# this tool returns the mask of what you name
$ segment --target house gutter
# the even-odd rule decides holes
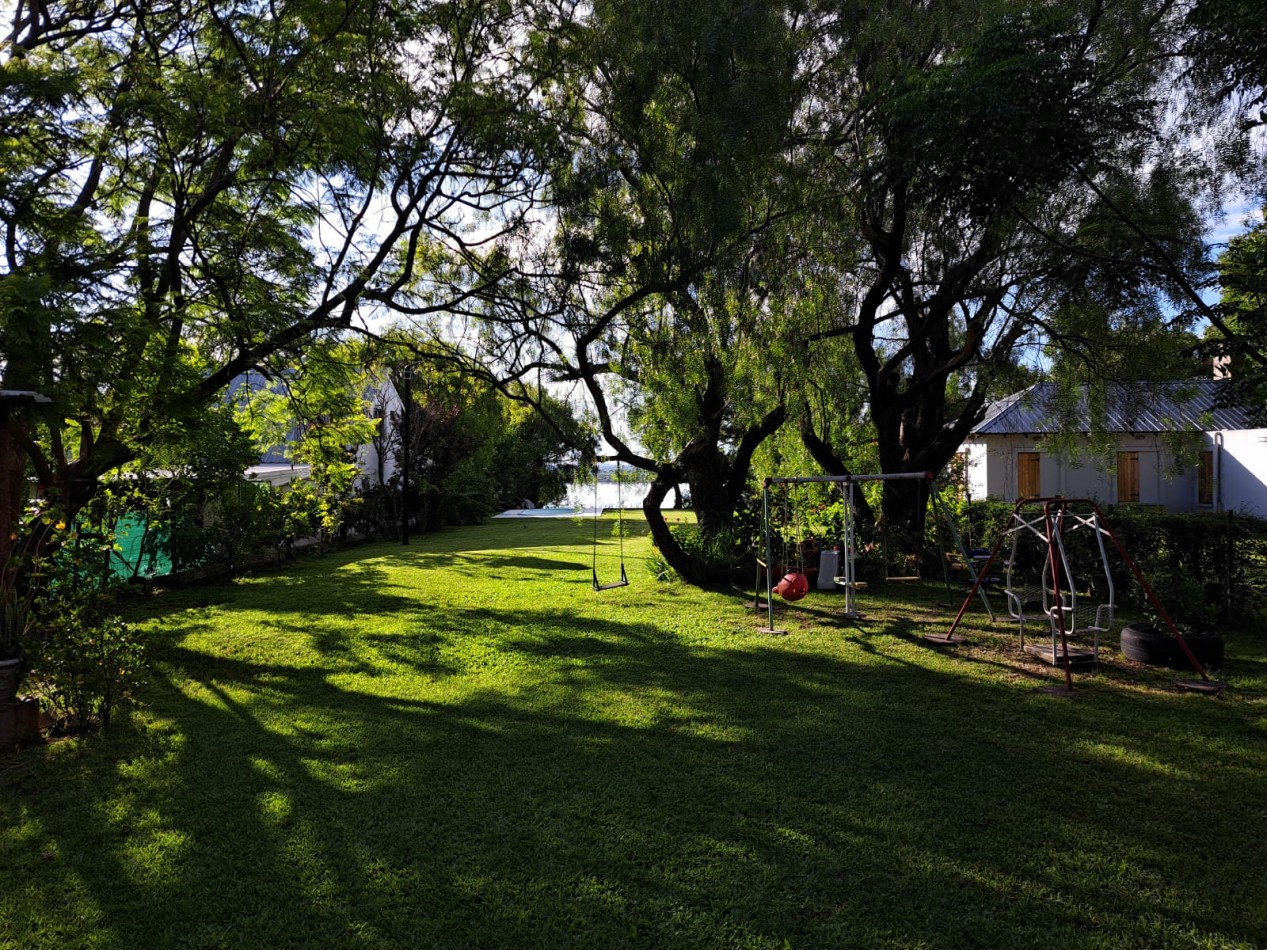
[[[1220,431],[1214,433],[1215,450],[1214,457],[1215,501],[1215,511],[1220,512],[1224,511],[1223,496],[1222,463],[1223,459],[1224,439],[1224,433]]]

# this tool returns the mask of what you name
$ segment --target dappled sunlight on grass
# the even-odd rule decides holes
[[[817,593],[778,612],[791,635],[771,638],[737,593],[654,584],[640,572],[646,537],[626,541],[631,587],[598,593],[590,590],[588,524],[503,522],[335,554],[277,577],[256,577],[214,588],[164,592],[136,607],[158,659],[143,711],[110,735],[35,753],[7,784],[0,861],[21,871],[19,889],[0,897],[0,925],[36,944],[59,932],[68,945],[108,933],[117,945],[152,946],[180,934],[190,945],[603,946],[1070,945],[1267,942],[1267,886],[1255,870],[1267,864],[1267,749],[1260,696],[1186,697],[1110,654],[1098,674],[1077,673],[1077,701],[1034,694],[1033,686],[1062,680],[1060,672],[1019,656],[1014,629],[969,614],[967,646],[941,651],[919,639],[950,625],[932,586],[868,592],[865,623],[841,622],[841,599]],[[1180,847],[1196,835],[1206,850],[1195,857]]]
[[[1168,777],[1191,781],[1195,778],[1193,773],[1161,761],[1138,750],[1104,742],[1086,741],[1073,745],[1076,751],[1083,754],[1104,759]]]

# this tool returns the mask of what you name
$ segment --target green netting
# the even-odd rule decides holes
[[[111,561],[114,574],[121,579],[128,579],[134,576],[161,576],[173,573],[171,532],[169,524],[151,523],[147,534],[145,517],[138,515],[127,515],[117,520],[114,529],[115,541],[117,548]]]

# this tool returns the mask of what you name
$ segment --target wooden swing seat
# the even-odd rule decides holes
[[[596,572],[593,573],[593,591],[605,591],[628,586],[629,584],[624,564],[622,562],[620,572],[620,580],[604,584],[599,583]]]

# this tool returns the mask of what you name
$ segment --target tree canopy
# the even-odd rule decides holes
[[[134,458],[140,446],[180,440],[180,434],[244,370],[268,362],[295,363],[314,339],[355,326],[359,312],[410,280],[418,256],[444,246],[449,252],[513,226],[530,181],[517,154],[516,136],[530,91],[508,53],[516,33],[515,10],[499,3],[294,0],[265,4],[195,0],[173,4],[34,3],[19,0],[3,47],[0,134],[6,157],[0,176],[0,356],[4,389],[41,391],[53,400],[43,416],[10,414],[0,446],[6,523],[14,523],[28,462],[40,482],[72,513],[87,500],[101,475]],[[467,234],[476,213],[485,215],[482,235]]]
[[[687,578],[704,576],[668,530],[658,505],[677,484],[689,484],[703,533],[723,537],[749,483],[753,453],[790,419],[819,465],[839,472],[872,454],[883,472],[942,469],[999,390],[1054,362],[1093,377],[1131,365],[1123,356],[1143,345],[1170,350],[1199,316],[1212,320],[1250,362],[1267,362],[1241,299],[1235,318],[1202,299],[1217,274],[1202,235],[1223,171],[1252,164],[1202,162],[1190,148],[1197,119],[1175,118],[1179,80],[1194,106],[1262,102],[1262,53],[1243,25],[1243,0],[881,3],[865,0],[753,0],[542,2],[523,0],[306,0],[109,4],[18,1],[2,51],[0,207],[0,384],[52,397],[47,412],[7,412],[0,438],[0,509],[12,525],[27,467],[71,512],[86,502],[101,476],[158,445],[178,453],[198,419],[242,370],[296,371],[310,351],[358,327],[377,336],[388,311],[414,323],[413,358],[455,368],[534,410],[562,443],[587,441],[561,399],[584,399],[611,453],[653,476],[644,511],[664,557]],[[915,499],[897,487],[884,498],[888,520],[917,518]],[[493,396],[479,387],[463,396],[468,413]],[[1237,271],[1252,242],[1224,259],[1224,276]],[[1228,147],[1242,157],[1251,151],[1243,126]]]

